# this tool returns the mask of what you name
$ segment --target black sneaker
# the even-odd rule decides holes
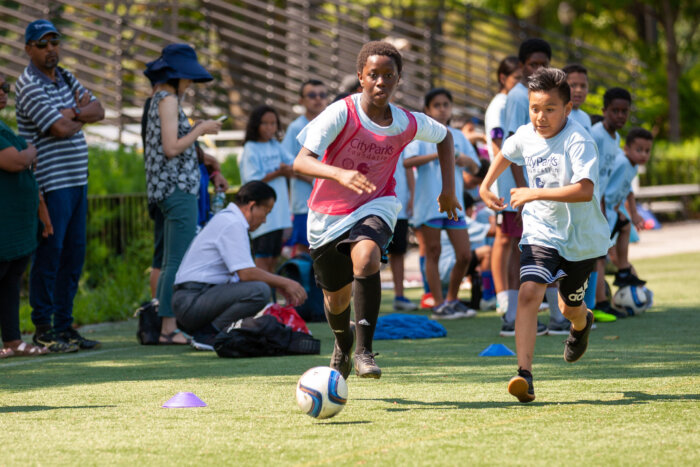
[[[526,370],[519,369],[518,370],[518,375],[511,379],[508,384],[508,392],[517,398],[522,403],[528,403],[535,400],[534,388],[533,383],[533,378],[531,372]]]
[[[364,353],[355,353],[354,360],[355,372],[358,377],[379,379],[381,376],[381,369],[376,364],[374,358],[378,353],[362,352]]]
[[[353,342],[350,348],[347,352],[343,352],[338,345],[337,340],[334,343],[334,347],[329,366],[341,373],[341,374],[346,381],[352,368],[351,354],[354,344],[355,328],[355,324],[351,322],[350,325],[350,331],[353,338]]]
[[[586,318],[586,325],[584,329],[579,331],[575,331],[572,326],[569,336],[565,341],[565,346],[564,357],[565,361],[572,363],[580,359],[586,351],[590,332],[592,327],[594,318],[592,312],[588,311]]]
[[[85,350],[95,350],[100,348],[101,344],[99,341],[87,339],[78,333],[78,331],[72,328],[68,328],[70,329],[63,331],[59,334],[61,338],[70,344],[77,345],[80,349]]]
[[[33,339],[34,344],[47,348],[52,353],[66,353],[77,352],[79,348],[78,344],[69,343],[56,332],[51,330],[38,334],[34,334]]]
[[[515,336],[515,322],[508,322],[502,317],[502,326],[501,330],[499,334],[502,337],[511,337]],[[547,326],[542,323],[538,321],[537,325],[537,329],[536,336],[542,336],[547,334],[548,330]]]
[[[634,274],[629,270],[625,270],[623,271],[618,271],[615,275],[615,279],[613,285],[620,287],[628,286],[644,286],[646,283],[646,281],[642,280]]]

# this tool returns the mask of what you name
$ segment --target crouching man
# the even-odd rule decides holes
[[[276,200],[275,192],[266,182],[252,181],[242,186],[236,196],[235,201],[215,215],[194,239],[186,253],[178,270],[174,283],[173,308],[180,329],[193,335],[192,345],[199,350],[212,350],[216,334],[238,320],[255,315],[271,300],[271,287],[276,288],[293,307],[303,303],[307,297],[304,288],[297,282],[268,272],[256,267],[251,253],[249,233],[264,223]]]

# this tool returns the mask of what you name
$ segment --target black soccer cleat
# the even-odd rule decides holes
[[[588,344],[589,336],[593,323],[594,318],[592,312],[587,311],[586,320],[586,325],[584,329],[577,331],[572,328],[571,327],[569,336],[565,341],[564,359],[568,362],[572,363],[580,359],[586,351]]]
[[[508,384],[508,392],[515,397],[522,403],[528,403],[535,400],[533,381],[532,375],[530,371],[518,368],[518,375],[511,379]]]
[[[76,345],[82,350],[95,350],[100,348],[101,344],[99,341],[88,339],[84,337],[76,330],[72,328],[69,328],[59,334],[61,338],[70,344]]]
[[[52,353],[70,353],[79,351],[79,346],[68,342],[60,336],[60,334],[52,330],[46,332],[34,334],[33,339],[34,344],[47,348]]]
[[[355,371],[357,376],[363,378],[368,378],[379,379],[381,376],[381,370],[375,362],[374,357],[379,354],[364,351],[363,353],[355,353],[354,360]]]
[[[339,346],[336,339],[334,342],[334,347],[329,366],[341,373],[346,382],[352,367],[351,353],[354,345],[355,325],[352,321],[350,324],[350,332],[353,338],[353,343],[348,351],[344,352]]]

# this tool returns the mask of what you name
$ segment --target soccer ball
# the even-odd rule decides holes
[[[616,310],[627,313],[628,315],[633,316],[641,314],[651,307],[653,300],[653,295],[651,291],[645,287],[641,286],[625,286],[618,289],[614,295],[612,301],[612,305]]]
[[[298,405],[303,412],[314,418],[323,419],[332,417],[339,413],[346,404],[348,393],[348,387],[342,375],[336,370],[329,367],[320,366],[309,369],[300,378],[296,388],[296,397]]]

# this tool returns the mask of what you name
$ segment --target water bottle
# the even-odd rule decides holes
[[[224,208],[226,199],[226,195],[225,192],[217,190],[214,195],[211,205],[212,212],[215,214]]]

